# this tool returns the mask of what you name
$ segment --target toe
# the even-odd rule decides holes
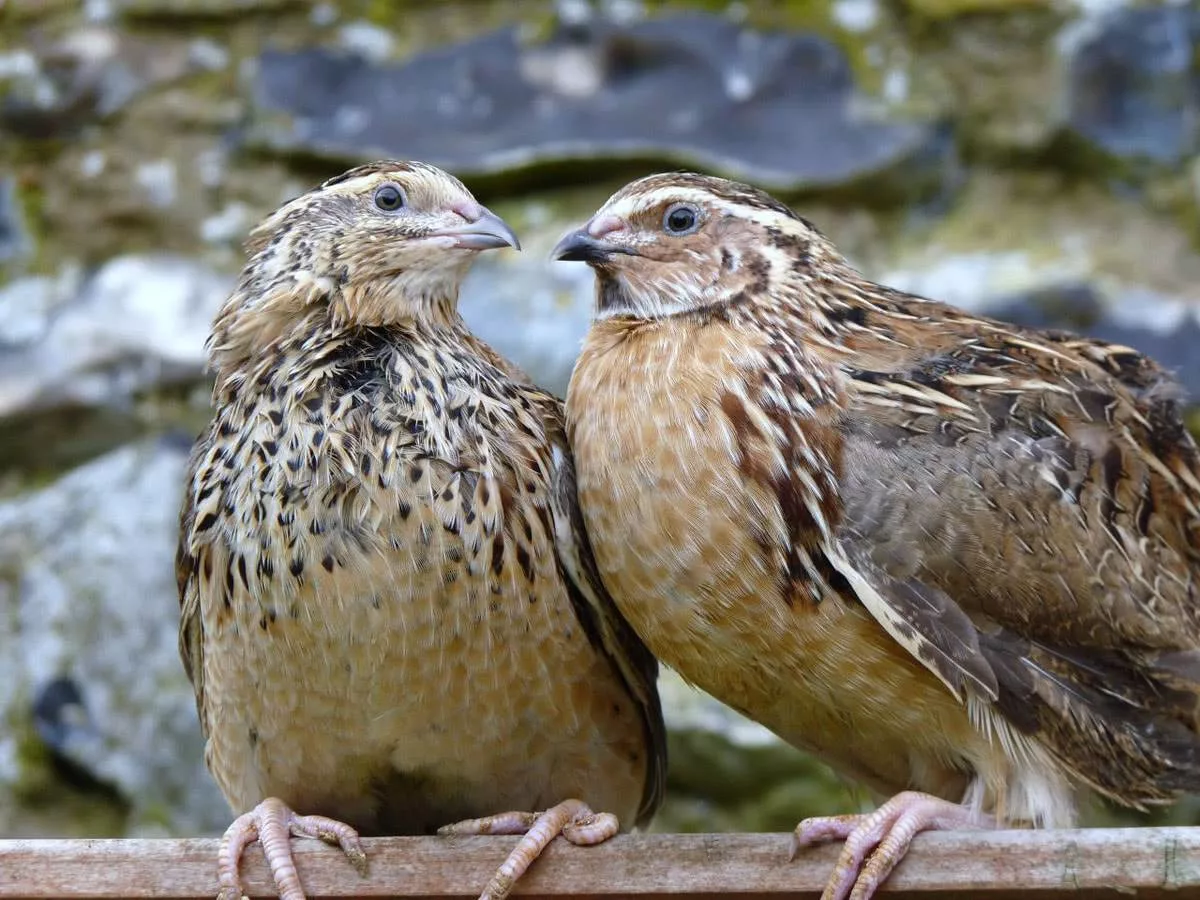
[[[616,817],[606,813],[596,814],[580,800],[568,799],[535,817],[527,827],[521,840],[498,870],[480,896],[480,900],[504,900],[518,880],[546,847],[559,833],[576,843],[593,844],[606,839],[620,829]]]
[[[537,820],[541,813],[511,811],[481,818],[466,820],[440,827],[437,833],[442,836],[457,835],[502,835],[525,834]]]
[[[616,835],[620,829],[618,818],[613,814],[605,812],[599,813],[590,813],[574,818],[563,827],[562,836],[575,845],[584,846],[599,844]]]
[[[305,900],[292,852],[291,840],[293,836],[317,838],[340,847],[360,875],[367,875],[367,859],[356,831],[344,823],[321,816],[299,816],[278,798],[268,798],[234,821],[223,836],[219,853],[218,874],[220,889],[218,900],[243,900],[244,895],[240,881],[239,868],[240,859],[246,846],[257,839],[260,843],[281,900]]]
[[[240,860],[246,846],[258,838],[258,820],[254,812],[243,815],[234,820],[222,836],[218,853],[218,880],[220,889],[217,900],[242,900],[243,893],[240,881]]]
[[[293,811],[280,800],[269,798],[258,805],[253,814],[257,816],[259,840],[281,900],[306,900],[301,886],[291,847]]]
[[[840,854],[833,873],[822,895],[822,900],[845,900],[857,883],[866,856],[881,842],[886,823],[869,817],[863,817],[862,821],[848,836]]]
[[[790,858],[794,859],[799,850],[812,845],[831,841],[847,839],[865,817],[860,815],[842,815],[841,816],[815,817],[803,820],[795,828],[792,837]]]
[[[922,793],[904,791],[868,815],[828,817],[805,820],[798,825],[793,836],[793,856],[799,848],[822,841],[844,838],[845,843],[833,873],[822,895],[822,900],[868,900],[906,854],[914,837],[922,831],[985,827],[992,822],[990,817],[980,816],[963,806]]]
[[[361,876],[366,877],[368,870],[367,858],[357,831],[345,823],[322,816],[313,815],[301,816],[290,812],[289,827],[292,835],[319,839],[326,843],[340,847],[352,865]]]

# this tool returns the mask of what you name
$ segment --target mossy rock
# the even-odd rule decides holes
[[[42,837],[119,837],[126,834],[129,806],[111,787],[100,782],[78,767],[54,754],[39,738],[29,717],[15,716],[10,708],[10,733],[16,744],[16,779],[0,788],[0,836],[33,838]]]

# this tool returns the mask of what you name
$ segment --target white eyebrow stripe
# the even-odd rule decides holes
[[[723,201],[709,192],[701,189],[682,187],[658,188],[647,195],[624,197],[614,203],[604,205],[598,214],[614,215],[626,219],[668,202],[691,202],[727,214],[736,212],[734,206]]]

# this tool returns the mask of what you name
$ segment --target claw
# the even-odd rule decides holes
[[[804,847],[833,840],[845,840],[845,845],[820,900],[868,900],[905,855],[914,837],[922,831],[933,830],[980,829],[994,826],[994,819],[963,806],[924,793],[902,792],[870,814],[809,818],[798,824],[793,834],[791,859]]]
[[[582,846],[598,844],[617,834],[619,827],[618,819],[610,813],[594,813],[583,801],[569,799],[542,813],[508,812],[483,818],[454,823],[438,829],[440,835],[522,834],[523,838],[500,867],[480,896],[479,900],[504,900],[518,880],[552,840],[560,834],[571,843]]]
[[[267,798],[249,812],[237,818],[224,833],[220,846],[218,864],[220,891],[216,900],[246,900],[240,881],[239,864],[244,848],[256,839],[260,842],[281,900],[306,900],[295,866],[290,844],[291,836],[315,838],[340,847],[361,877],[366,877],[368,870],[367,858],[356,831],[344,823],[321,816],[299,816],[278,798]]]

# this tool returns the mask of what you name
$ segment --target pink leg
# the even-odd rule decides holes
[[[871,814],[812,818],[802,821],[795,829],[792,845],[792,859],[801,848],[832,840],[846,840],[834,871],[822,895],[823,900],[868,900],[904,856],[915,836],[923,830],[977,829],[995,826],[992,817],[975,813],[966,807],[924,793],[903,791]]]
[[[344,823],[321,816],[299,816],[278,798],[267,798],[258,804],[255,809],[237,818],[225,832],[220,845],[218,863],[219,892],[217,900],[245,900],[240,881],[239,862],[245,847],[257,839],[262,844],[264,855],[271,871],[281,900],[305,900],[290,847],[291,836],[315,838],[340,846],[359,874],[365,877],[367,873],[367,860],[356,831]]]
[[[572,843],[582,846],[600,843],[618,833],[620,827],[617,818],[609,813],[595,813],[580,800],[569,799],[542,813],[510,812],[456,823],[439,828],[438,834],[447,835],[524,834],[523,838],[498,870],[480,896],[479,900],[504,900],[520,877],[554,838],[560,834]]]

